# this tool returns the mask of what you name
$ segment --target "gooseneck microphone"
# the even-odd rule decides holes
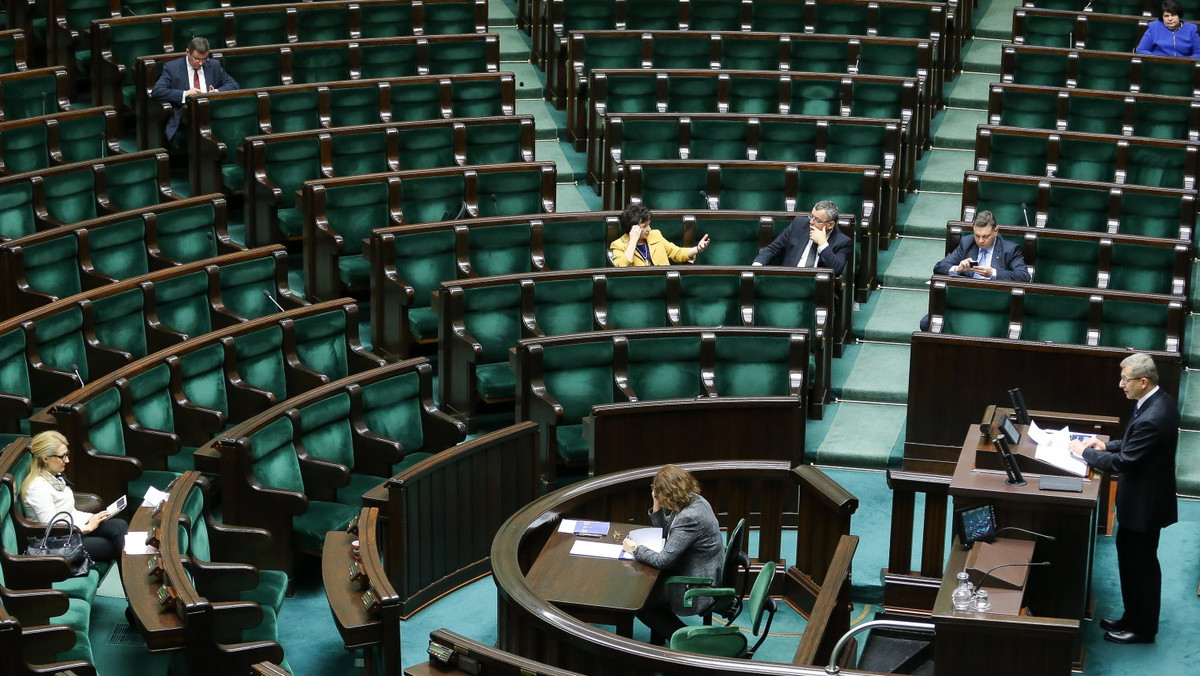
[[[706,210],[712,208],[710,200],[708,195],[705,190],[699,190],[698,192],[704,201],[705,206]]]
[[[274,298],[271,294],[269,290],[263,288],[262,293],[270,302],[272,304],[281,312],[287,312]]]
[[[993,572],[1001,568],[1010,567],[1042,567],[1052,565],[1048,560],[1041,562],[1019,563],[1008,563],[996,565],[990,569],[981,577],[978,585],[976,585],[976,593],[974,606],[974,610],[981,611],[985,611],[991,609],[991,604],[988,600],[988,594],[983,584]]]
[[[77,363],[71,363],[71,369],[75,377],[82,387],[86,385],[80,374]]]
[[[498,207],[498,199],[496,194],[492,193],[490,196],[490,200],[493,206],[494,215],[498,216],[500,215]]]
[[[1022,202],[1020,206],[1021,206],[1022,213],[1024,220],[1025,227],[1030,228],[1030,221],[1028,216],[1027,207],[1026,203]]]

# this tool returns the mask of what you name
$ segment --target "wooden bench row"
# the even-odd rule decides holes
[[[50,113],[3,123],[4,144],[0,151],[0,175],[30,172],[45,169],[52,166],[102,158],[123,152],[118,145],[122,137],[120,118],[112,107],[101,107]]]
[[[1200,102],[1189,96],[1167,96],[1144,93],[1116,92],[1049,86],[994,83],[989,88],[988,125],[1145,137],[1200,142]]]
[[[1200,95],[1200,63],[1193,59],[1087,49],[1076,49],[1022,45],[1003,45],[1001,56],[1001,83],[1009,83],[1189,97]]]
[[[18,70],[0,75],[0,123],[70,110],[70,99],[72,88],[67,70],[61,66],[50,66],[43,68]]]

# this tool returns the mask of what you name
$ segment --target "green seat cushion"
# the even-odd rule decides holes
[[[242,592],[242,600],[255,602],[262,606],[265,610],[270,609],[277,612],[281,606],[286,595],[288,584],[287,574],[282,571],[266,569],[259,569],[259,584],[253,589]]]
[[[328,531],[345,530],[351,520],[359,514],[360,507],[341,503],[318,501],[310,501],[306,512],[295,517],[293,521],[294,532],[293,543],[294,547],[303,551],[318,552],[322,549],[325,536]]]
[[[245,173],[243,168],[235,164],[226,164],[221,166],[220,170],[223,184],[228,190],[236,192],[241,191],[245,188]]]
[[[336,499],[338,503],[350,505],[361,505],[363,493],[373,489],[388,479],[386,478],[365,474],[351,473],[349,484],[336,490]]]
[[[515,376],[507,362],[481,365],[476,368],[477,388],[480,395],[486,399],[509,398],[514,397],[516,383]]]
[[[405,470],[434,455],[434,453],[424,452],[411,452],[405,454],[401,461],[392,466],[393,475],[398,474]]]
[[[558,447],[557,451],[560,458],[567,464],[582,464],[587,462],[589,449],[583,434],[583,427],[580,423],[575,425],[558,425],[555,431]]]
[[[90,606],[94,598],[100,582],[100,575],[97,569],[93,568],[84,576],[73,577],[53,583],[51,588],[63,592],[71,599],[77,599]]]
[[[437,338],[437,322],[438,318],[435,312],[429,307],[411,308],[409,312],[410,325],[413,336],[419,340],[429,340]]]
[[[287,238],[298,238],[302,236],[303,228],[303,214],[298,208],[288,208],[286,209],[280,209],[277,214],[280,232]]]

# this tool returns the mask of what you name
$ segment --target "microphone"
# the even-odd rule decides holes
[[[126,4],[122,4],[122,10],[129,16],[136,16],[136,13]]]
[[[262,292],[263,296],[267,298],[280,312],[286,312],[286,310],[274,299],[269,290],[263,288]]]
[[[490,196],[490,201],[492,202],[494,213],[494,215],[499,216],[498,201],[497,195],[493,192]]]
[[[1013,530],[1036,536],[1052,542],[1057,540],[1054,536],[1043,534],[1017,527],[1010,526],[1001,528],[995,531],[995,535],[1005,531]]]
[[[856,56],[856,59],[853,65],[849,70],[850,74],[857,74],[859,71],[859,66],[861,59],[861,54]]]
[[[1037,567],[1048,566],[1052,563],[1048,561],[1041,562],[1021,563],[1008,563],[996,565],[990,569],[980,578],[980,582],[976,587],[976,593],[973,606],[973,610],[984,612],[991,609],[992,605],[988,600],[988,593],[983,587],[983,582],[996,570],[1007,567]]]
[[[1022,214],[1024,218],[1025,227],[1030,228],[1030,221],[1028,217],[1027,208],[1026,203],[1022,202],[1020,206],[1021,206]]]
[[[710,198],[705,190],[699,190],[698,193],[703,199],[705,203],[705,208],[711,208]]]
[[[1094,1],[1095,0],[1089,0],[1085,6],[1082,11],[1087,12],[1091,11]]]
[[[47,114],[46,107],[47,103],[48,91],[43,90],[41,93],[42,101],[42,114],[43,116]]]
[[[79,382],[81,387],[86,385],[80,374],[77,363],[71,363],[71,369],[75,377]]]
[[[994,445],[998,448],[1007,474],[1006,485],[1016,487],[1023,486],[1027,484],[1018,466],[1006,439],[1002,433],[992,440]]]

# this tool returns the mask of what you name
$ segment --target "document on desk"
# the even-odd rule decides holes
[[[571,547],[570,554],[576,556],[599,558],[634,560],[633,556],[625,552],[621,544],[599,542],[587,540],[576,540]]]
[[[1043,430],[1031,421],[1028,431],[1030,438],[1036,442],[1035,459],[1044,462],[1076,476],[1083,477],[1087,476],[1087,464],[1070,453],[1068,446],[1069,442],[1073,440],[1085,441],[1092,436],[1071,432],[1067,426],[1059,430]]]
[[[631,530],[627,537],[633,540],[640,546],[644,546],[658,553],[661,553],[665,540],[662,536],[662,528],[656,527],[648,527]]]

